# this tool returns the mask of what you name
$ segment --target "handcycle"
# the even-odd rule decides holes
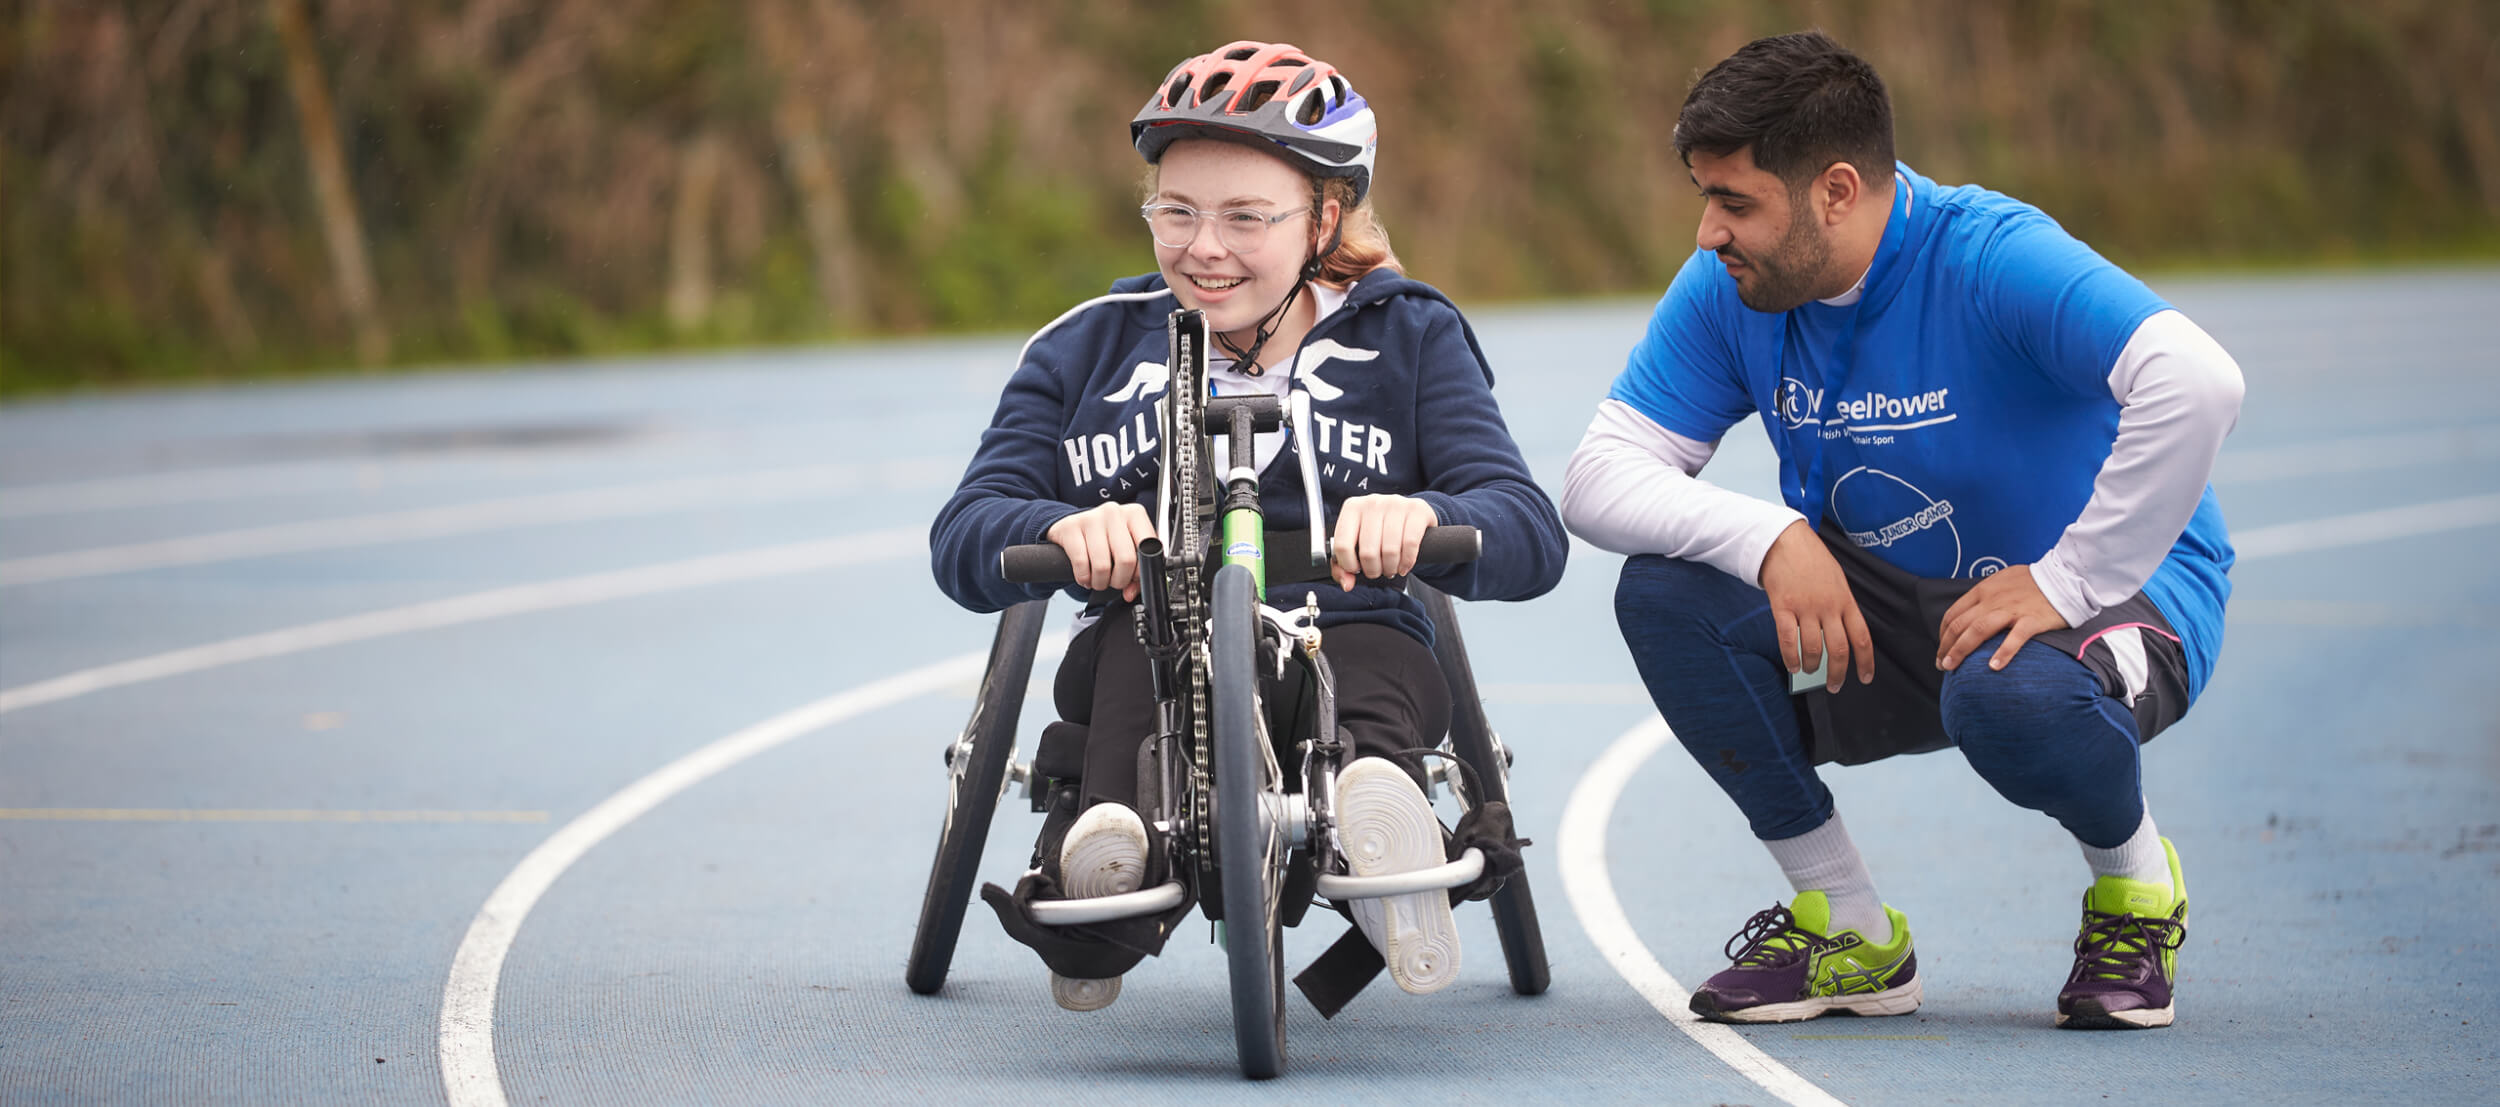
[[[1436,624],[1433,651],[1452,696],[1452,726],[1426,775],[1428,786],[1449,783],[1476,834],[1446,865],[1393,875],[1351,876],[1335,813],[1336,777],[1351,749],[1336,726],[1334,682],[1313,602],[1297,613],[1264,604],[1268,586],[1324,579],[1329,555],[1325,534],[1265,531],[1252,456],[1253,435],[1290,422],[1297,442],[1310,442],[1308,396],[1206,397],[1207,326],[1201,313],[1179,309],[1168,320],[1170,379],[1164,399],[1163,463],[1158,479],[1156,538],[1140,543],[1136,631],[1148,656],[1156,708],[1139,806],[1169,879],[1133,892],[1082,899],[1035,899],[1024,907],[1032,921],[1054,928],[1181,914],[1194,901],[1217,926],[1226,952],[1239,1064],[1253,1080],[1279,1076],[1285,1066],[1283,927],[1299,923],[1314,893],[1337,902],[1463,888],[1489,896],[1514,992],[1541,995],[1550,979],[1538,921],[1506,813],[1508,756],[1485,717],[1450,598],[1415,578],[1405,584]],[[1072,787],[1068,742],[1081,749],[1082,731],[1054,722],[1030,762],[1015,762],[1016,730],[1048,600],[1014,604],[1001,615],[970,721],[945,751],[949,800],[905,976],[915,993],[934,994],[944,982],[972,894],[992,815],[1011,784],[1022,782],[1039,812]],[[1063,550],[1041,544],[1008,549],[1001,573],[1023,583],[1065,583],[1073,575]],[[1262,680],[1300,679],[1309,730],[1276,740]],[[1481,540],[1471,527],[1434,527],[1423,537],[1419,563],[1452,564],[1475,559]],[[1313,450],[1298,449],[1311,521],[1324,520]],[[1229,447],[1221,496],[1211,475],[1214,433]],[[1305,982],[1315,1004],[1329,1014],[1352,993],[1325,1000]],[[1486,849],[1508,862],[1488,876]],[[1270,547],[1308,553],[1270,561]],[[1279,753],[1299,762],[1290,778]]]

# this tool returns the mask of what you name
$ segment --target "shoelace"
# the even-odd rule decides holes
[[[1729,957],[1736,967],[1774,967],[1788,963],[1820,945],[1830,944],[1828,939],[1820,938],[1798,926],[1792,913],[1784,905],[1775,905],[1752,916],[1740,931],[1723,946],[1723,954]]]
[[[2178,949],[2184,942],[2184,927],[2173,920],[2128,914],[2109,914],[2087,910],[2085,923],[2074,944],[2078,960],[2070,980],[2077,982],[2088,980],[2132,980],[2144,975],[2148,959],[2157,958],[2160,952]]]

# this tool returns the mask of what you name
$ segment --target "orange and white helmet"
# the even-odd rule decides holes
[[[1155,164],[1174,141],[1198,136],[1281,148],[1290,158],[1318,175],[1351,178],[1356,204],[1368,193],[1377,151],[1377,129],[1373,111],[1338,70],[1289,44],[1239,41],[1177,65],[1131,123],[1132,139],[1147,162]]]

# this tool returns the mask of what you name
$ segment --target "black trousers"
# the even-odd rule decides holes
[[[1149,661],[1135,631],[1133,605],[1115,605],[1072,640],[1054,681],[1054,702],[1062,718],[1089,726],[1082,788],[1083,806],[1112,801],[1137,806],[1142,754],[1155,717]],[[1381,756],[1407,749],[1438,745],[1449,726],[1452,697],[1430,649],[1404,632],[1382,625],[1357,623],[1326,628],[1322,650],[1336,679],[1338,724],[1349,733],[1354,757]],[[1271,731],[1280,741],[1299,740],[1290,720],[1309,715],[1308,690],[1289,667],[1286,682],[1266,685]],[[1290,788],[1300,788],[1293,762],[1285,760]]]

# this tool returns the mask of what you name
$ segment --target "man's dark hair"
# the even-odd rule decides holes
[[[1780,178],[1793,192],[1830,165],[1846,160],[1872,185],[1889,180],[1894,168],[1892,115],[1888,95],[1880,77],[1869,64],[1818,30],[1756,39],[1710,69],[1696,81],[1682,105],[1674,132],[1674,146],[1688,166],[1695,150],[1724,158],[1750,145],[1755,166]]]

